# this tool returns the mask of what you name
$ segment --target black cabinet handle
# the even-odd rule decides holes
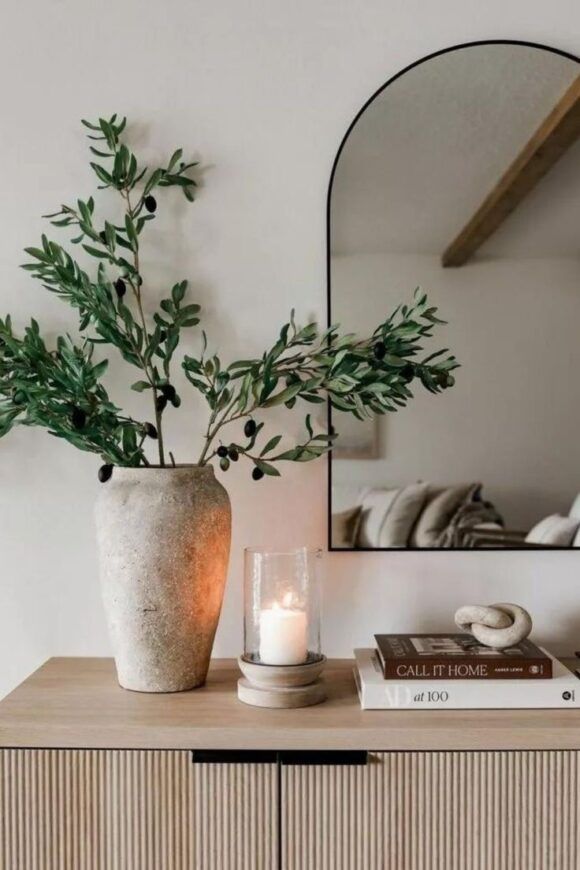
[[[366,765],[368,762],[368,753],[364,751],[288,751],[284,750],[279,752],[279,761],[282,766],[293,765],[329,765],[334,766],[359,765]]]
[[[260,750],[192,750],[192,763],[247,764],[265,763],[270,764],[279,764],[283,766],[296,765],[342,765],[366,765],[368,761],[368,753],[364,751],[340,751]]]

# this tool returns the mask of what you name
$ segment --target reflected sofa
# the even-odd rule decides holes
[[[332,514],[332,544],[335,549],[412,549],[465,547],[464,538],[469,530],[502,530],[502,519],[492,504],[482,498],[481,484],[474,482],[451,485],[439,485],[427,482],[419,482],[404,486],[388,488],[362,488],[355,491],[346,487],[333,487],[333,504],[340,508]]]

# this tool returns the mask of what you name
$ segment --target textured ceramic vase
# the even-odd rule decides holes
[[[216,479],[212,467],[179,466],[175,468],[115,468],[111,479],[103,485],[96,505],[96,519],[103,597],[115,656],[119,684],[126,689],[145,692],[174,692],[192,689],[204,684],[223,599],[229,555],[231,532],[231,508],[227,492]]]

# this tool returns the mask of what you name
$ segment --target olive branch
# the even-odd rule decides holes
[[[159,466],[176,462],[164,443],[163,420],[168,407],[179,408],[182,401],[175,384],[176,371],[175,356],[183,330],[200,324],[200,305],[187,301],[188,284],[184,279],[175,283],[150,317],[145,316],[144,298],[150,293],[140,262],[141,236],[158,214],[157,194],[164,188],[179,188],[189,202],[194,202],[196,181],[193,175],[197,162],[184,162],[182,149],[177,149],[164,166],[144,167],[124,140],[127,119],[115,116],[95,122],[83,121],[90,139],[91,165],[100,190],[112,189],[119,196],[120,216],[116,222],[98,218],[94,196],[66,205],[45,216],[55,228],[73,230],[70,245],[79,246],[94,264],[92,275],[67,248],[43,235],[38,246],[25,248],[30,259],[22,266],[51,291],[78,312],[79,341],[60,335],[50,350],[34,319],[21,336],[15,334],[10,317],[0,320],[0,438],[16,425],[38,426],[82,449],[99,454],[105,464],[99,473],[102,480],[109,479],[112,465],[148,466],[147,441],[156,441]],[[399,410],[413,397],[411,386],[414,381],[435,394],[453,385],[457,360],[446,348],[420,359],[424,342],[442,322],[422,291],[416,290],[411,304],[400,306],[366,338],[341,333],[337,324],[321,332],[315,323],[297,326],[293,312],[272,347],[259,358],[234,361],[225,367],[217,354],[208,355],[206,334],[202,331],[199,355],[183,355],[179,365],[190,385],[204,397],[210,411],[199,465],[218,459],[224,472],[242,456],[251,462],[253,478],[280,474],[276,464],[285,461],[305,462],[318,458],[331,448],[336,435],[326,431],[314,432],[311,413],[305,416],[306,435],[301,442],[280,450],[281,435],[275,433],[259,445],[266,422],[254,418],[275,405],[292,409],[298,402],[317,405],[329,400],[332,407],[361,419]],[[97,345],[112,345],[140,374],[131,389],[151,395],[153,422],[133,420],[112,402],[102,381],[108,361],[92,362]],[[243,437],[223,436],[237,423]]]

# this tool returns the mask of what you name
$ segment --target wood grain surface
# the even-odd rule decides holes
[[[155,695],[127,692],[118,686],[111,658],[52,658],[0,703],[0,747],[119,749],[354,749],[396,751],[413,750],[580,749],[580,710],[464,711],[361,711],[356,693],[350,660],[329,660],[324,675],[329,700],[320,705],[292,710],[272,710],[250,707],[237,700],[236,686],[240,673],[234,661],[217,659],[212,664],[206,686],[191,692]]]

